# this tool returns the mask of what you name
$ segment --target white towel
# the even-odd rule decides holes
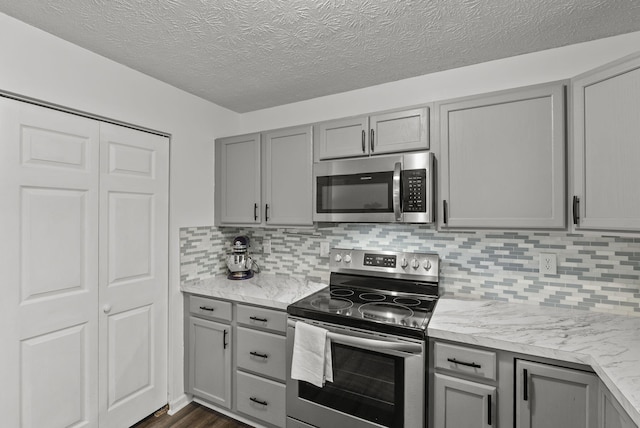
[[[291,375],[292,379],[301,380],[306,381],[320,388],[324,386],[325,381],[333,382],[332,370],[331,347],[330,340],[327,335],[328,331],[326,329],[308,324],[303,322],[296,322],[291,371]]]

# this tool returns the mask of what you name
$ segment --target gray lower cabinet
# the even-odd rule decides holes
[[[575,428],[596,428],[598,424],[598,392],[599,380],[595,374],[588,372],[528,361],[516,360],[516,401],[516,428],[552,427]]]
[[[638,428],[636,424],[632,421],[630,417],[618,402],[611,394],[602,382],[600,384],[598,401],[599,411],[599,428]]]
[[[230,342],[232,338],[230,325],[204,319],[194,316],[189,316],[188,328],[189,332],[188,371],[188,392],[226,409],[231,407],[231,349]]]
[[[494,410],[497,387],[440,374],[435,374],[434,387],[435,396],[434,405],[434,419],[436,427],[447,428],[477,427],[482,428],[495,426]]]

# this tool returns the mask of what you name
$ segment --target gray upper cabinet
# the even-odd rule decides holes
[[[312,130],[311,126],[298,127],[275,131],[264,134],[264,166],[265,176],[263,181],[265,201],[265,223],[269,225],[313,225],[312,212],[313,208],[312,197]]]
[[[316,126],[316,161],[339,158],[365,156],[429,149],[428,107],[419,108],[337,120],[321,123]]]
[[[566,227],[565,176],[565,88],[563,84],[554,83],[437,103],[436,110],[439,115],[440,150],[441,208],[440,226],[447,228],[502,228],[547,229]]]
[[[215,191],[215,224],[227,226],[235,225],[244,226],[303,226],[312,225],[312,126],[301,126],[257,134],[225,138],[216,140],[215,169],[216,180]]]
[[[640,193],[637,188],[640,183],[640,169],[637,164],[640,156],[640,57],[635,55],[572,79],[573,122],[573,168],[574,208],[573,219],[576,229],[640,231]]]
[[[226,138],[216,140],[215,153],[215,225],[240,224],[247,225],[261,223],[261,137],[259,133]]]

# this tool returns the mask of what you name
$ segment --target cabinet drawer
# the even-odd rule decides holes
[[[251,306],[239,304],[237,307],[237,319],[238,323],[249,326],[261,328],[282,333],[286,333],[287,317],[286,312],[270,309]]]
[[[496,356],[495,352],[488,351],[471,348],[436,342],[434,346],[434,366],[438,369],[445,369],[485,379],[496,380]]]
[[[191,295],[190,298],[190,313],[199,316],[206,318],[231,321],[232,317],[231,303],[214,299]]]
[[[284,427],[286,423],[285,392],[285,385],[280,383],[265,379],[249,374],[241,372],[237,372],[237,395],[236,399],[238,411],[275,425],[279,427]]]
[[[237,367],[285,381],[286,377],[285,354],[286,356],[286,337],[240,327],[237,328]]]

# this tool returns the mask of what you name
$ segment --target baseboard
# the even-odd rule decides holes
[[[177,398],[177,399],[170,402],[169,405],[168,415],[172,416],[186,406],[192,401],[190,397],[186,394],[182,394],[182,395]]]

